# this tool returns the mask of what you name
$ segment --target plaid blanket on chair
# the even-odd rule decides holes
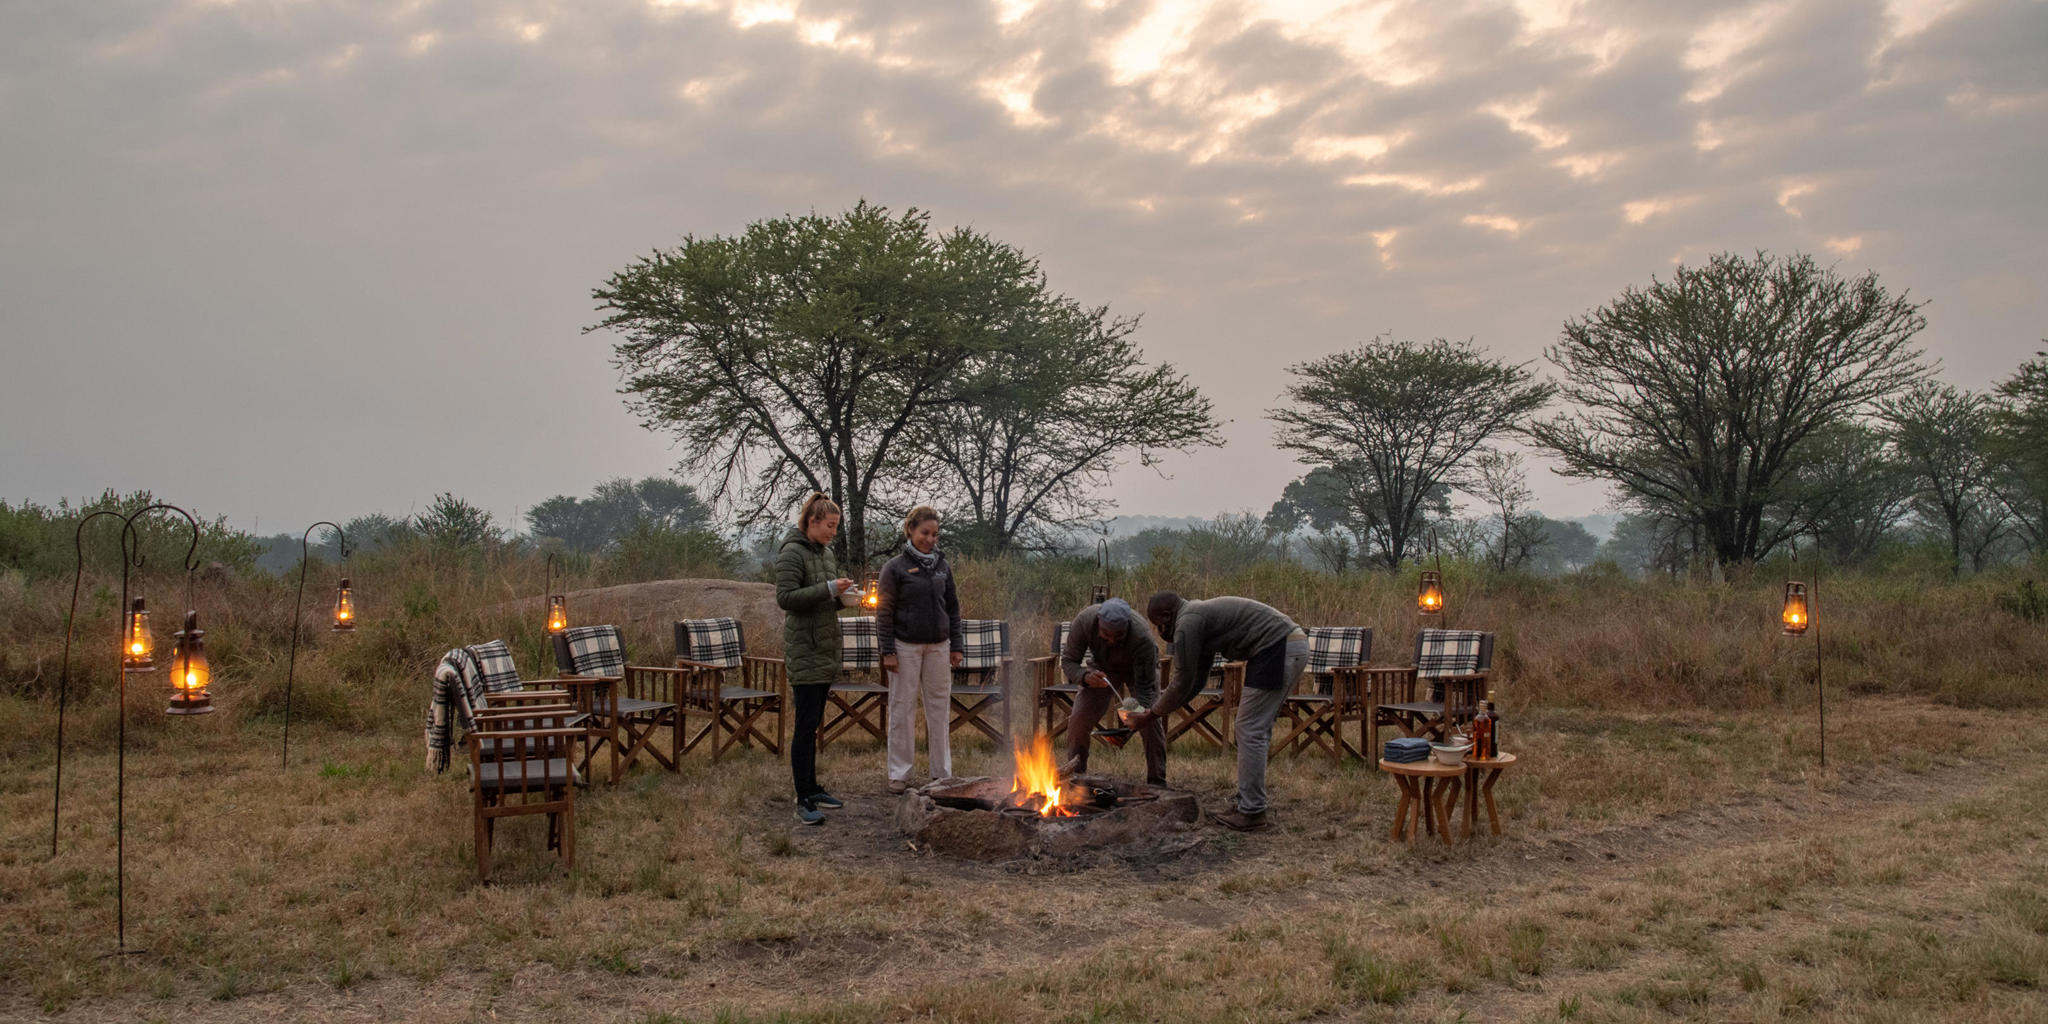
[[[842,669],[848,671],[876,669],[881,665],[877,618],[873,616],[855,616],[840,619]]]
[[[473,710],[487,704],[488,694],[521,689],[522,685],[509,650],[503,642],[495,641],[447,651],[435,671],[432,695],[426,719],[427,768],[436,772],[445,771],[449,764],[454,725],[458,719],[465,732],[471,728]]]
[[[1416,665],[1418,677],[1474,673],[1480,671],[1479,660],[1485,633],[1481,631],[1465,630],[1423,629],[1421,635]]]
[[[579,677],[618,677],[624,674],[626,659],[620,630],[615,625],[594,625],[566,629],[557,639],[558,649],[567,649],[568,661],[566,671]]]
[[[1007,621],[966,619],[962,621],[963,645],[963,660],[959,668],[964,671],[984,671],[996,668],[1008,659],[1010,651]]]
[[[727,618],[680,620],[676,624],[678,658],[724,668],[734,668],[739,666],[745,653],[743,637],[739,620]]]
[[[1311,673],[1327,673],[1337,668],[1363,664],[1369,659],[1372,634],[1371,627],[1308,627],[1309,660],[1307,670]]]

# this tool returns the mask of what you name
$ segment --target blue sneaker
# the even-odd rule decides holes
[[[795,804],[795,818],[799,824],[814,826],[821,825],[825,819],[822,812],[814,808],[808,800],[798,799]]]
[[[844,802],[838,798],[826,792],[821,791],[810,798],[810,803],[812,807],[823,810],[836,810],[844,807]]]

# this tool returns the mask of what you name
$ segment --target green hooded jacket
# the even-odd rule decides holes
[[[776,602],[786,613],[784,628],[784,655],[790,685],[828,684],[837,681],[841,663],[841,645],[838,615],[839,604],[829,584],[840,576],[832,549],[809,540],[800,529],[793,528],[783,541],[775,562]]]

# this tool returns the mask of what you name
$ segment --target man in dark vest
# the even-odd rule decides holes
[[[1172,652],[1174,679],[1150,708],[1125,719],[1133,729],[1161,720],[1199,694],[1218,654],[1226,660],[1246,662],[1244,687],[1234,724],[1238,789],[1235,809],[1211,815],[1216,822],[1243,832],[1267,828],[1265,775],[1273,723],[1286,698],[1306,669],[1308,658],[1307,634],[1290,617],[1263,603],[1240,597],[1222,597],[1188,602],[1175,593],[1162,591],[1150,597],[1146,615]]]
[[[1118,691],[1149,706],[1158,698],[1158,649],[1149,631],[1136,623],[1136,613],[1122,598],[1111,598],[1100,604],[1086,607],[1074,616],[1060,656],[1060,668],[1068,683],[1080,686],[1067,727],[1067,772],[1075,774],[1086,772],[1092,731],[1115,700]],[[1148,784],[1166,784],[1166,740],[1163,720],[1152,720],[1138,731],[1144,746]]]

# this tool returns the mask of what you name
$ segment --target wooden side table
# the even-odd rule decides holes
[[[1462,837],[1468,840],[1474,835],[1479,800],[1482,792],[1492,834],[1496,836],[1502,835],[1498,811],[1493,796],[1493,787],[1504,770],[1517,762],[1517,756],[1511,753],[1504,753],[1493,759],[1476,759],[1468,756],[1463,763],[1467,774],[1464,786],[1464,817]]]
[[[1413,839],[1423,831],[1440,834],[1446,843],[1451,842],[1450,816],[1458,788],[1467,773],[1463,766],[1443,765],[1432,760],[1402,763],[1381,759],[1377,767],[1393,778],[1400,790],[1401,796],[1390,837],[1396,840]]]

